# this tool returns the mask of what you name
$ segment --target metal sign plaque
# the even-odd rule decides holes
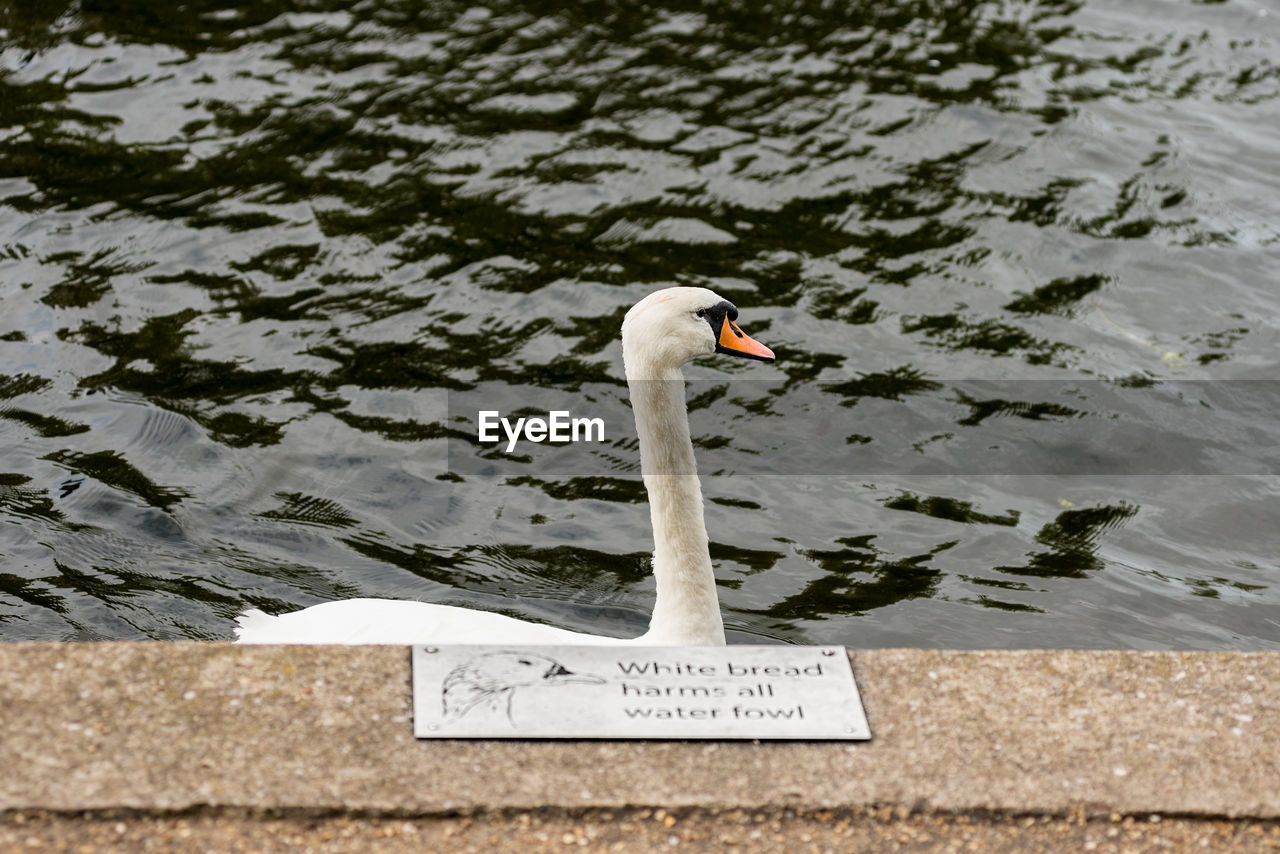
[[[415,735],[420,738],[549,739],[675,739],[864,740],[872,737],[846,652],[842,647],[792,646],[660,647],[596,646],[415,646],[412,650]]]

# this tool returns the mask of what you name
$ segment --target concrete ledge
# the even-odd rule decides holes
[[[1183,851],[1214,852],[1273,851],[1280,847],[1280,826],[1249,820],[1143,819],[1116,816],[1112,819],[1084,820],[1038,817],[910,815],[904,818],[868,813],[761,811],[702,811],[624,810],[569,814],[555,813],[485,814],[463,817],[403,818],[336,816],[302,818],[236,814],[225,811],[177,816],[26,814],[0,814],[0,851],[96,851],[219,852],[336,852],[367,851],[413,854],[428,851],[525,854],[554,851],[652,852],[662,850],[717,852],[837,852],[890,851],[1013,854],[1080,851],[1107,854]]]
[[[875,738],[863,744],[417,742],[410,733],[409,651],[393,647],[247,647],[200,643],[18,644],[0,646],[0,808],[11,831],[15,821],[50,822],[49,816],[124,813],[162,822],[212,812],[374,820],[520,813],[588,817],[610,810],[760,814],[792,816],[884,815],[901,822],[913,816],[1060,817],[1108,821],[1116,817],[1262,820],[1280,820],[1280,653],[978,652],[911,650],[860,651],[851,654]]]

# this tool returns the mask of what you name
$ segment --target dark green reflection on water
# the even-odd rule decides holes
[[[839,614],[860,613],[935,594],[943,572],[927,565],[939,554],[954,546],[954,541],[939,544],[927,553],[903,558],[888,558],[874,547],[874,534],[838,539],[841,549],[805,551],[805,555],[827,574],[807,584],[802,591],[786,597],[764,612],[767,616],[791,619],[820,619]]]
[[[1049,577],[1083,577],[1087,572],[1101,570],[1106,566],[1097,555],[1100,538],[1106,530],[1121,524],[1135,515],[1139,508],[1127,504],[1065,510],[1054,521],[1042,527],[1034,541],[1047,548],[1030,553],[1025,566],[997,566],[998,571],[1019,575]]]

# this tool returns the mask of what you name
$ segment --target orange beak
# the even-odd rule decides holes
[[[772,350],[748,336],[732,321],[725,317],[718,336],[716,352],[769,362],[776,360]]]

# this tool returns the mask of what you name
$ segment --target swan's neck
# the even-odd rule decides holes
[[[724,645],[725,637],[708,545],[701,493],[689,429],[683,376],[679,368],[635,370],[628,364],[628,384],[638,432],[643,478],[649,499],[655,544],[653,563],[656,586],[656,600],[649,632],[640,640],[659,645]]]

